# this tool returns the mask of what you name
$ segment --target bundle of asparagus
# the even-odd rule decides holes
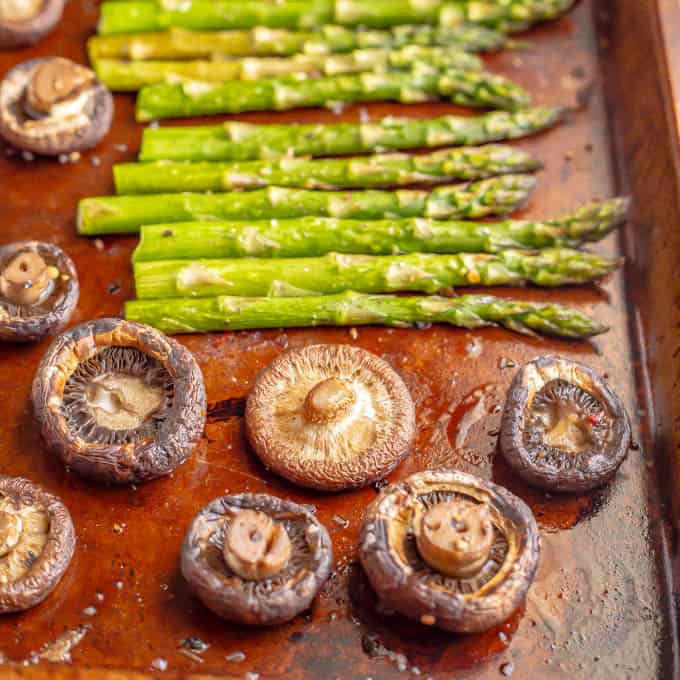
[[[88,52],[92,62],[102,59],[135,60],[181,60],[238,57],[285,57],[297,54],[314,55],[337,54],[372,48],[392,50],[412,45],[427,47],[447,47],[470,52],[481,52],[497,50],[514,42],[507,40],[504,34],[482,26],[464,25],[454,28],[423,25],[403,25],[383,30],[357,30],[335,25],[325,25],[313,32],[303,32],[259,26],[246,31],[189,31],[179,28],[170,28],[167,32],[97,36],[88,41]]]
[[[334,24],[382,29],[403,24],[428,24],[454,28],[466,23],[475,24],[506,32],[521,31],[535,23],[557,18],[572,6],[576,0],[497,0],[493,2],[471,2],[465,0],[335,0],[217,0],[145,0],[126,2],[103,2],[98,33],[105,35],[159,31],[172,27],[199,30],[249,29],[258,26],[299,30],[310,30],[326,24]]]
[[[568,338],[588,338],[608,331],[606,326],[569,307],[499,298],[487,295],[466,295],[457,297],[370,295],[348,291],[335,295],[300,297],[274,297],[252,298],[243,297],[181,298],[131,301],[126,304],[125,313],[128,319],[151,325],[167,333],[186,333],[267,328],[378,325],[403,327],[415,324],[441,323],[469,329],[491,326],[501,326],[513,331],[529,335],[542,334]]]
[[[210,126],[148,128],[144,130],[140,155],[142,161],[166,160],[177,161],[240,161],[295,156],[317,157],[367,153],[388,150],[402,150],[461,145],[477,145],[497,141],[516,139],[538,133],[555,125],[563,118],[564,110],[560,108],[535,108],[516,112],[495,112],[473,117],[449,115],[425,120],[396,117],[387,117],[375,122],[320,124],[275,124],[257,125],[234,121]]]
[[[350,219],[383,219],[397,217],[427,217],[435,219],[452,219],[475,218],[509,213],[525,203],[535,184],[535,179],[529,175],[518,174],[501,176],[467,184],[436,187],[432,192],[415,190],[338,192],[292,189],[273,187],[247,192],[219,194],[186,193],[182,194],[157,194],[88,198],[79,202],[77,224],[79,233],[89,235],[137,232],[142,225],[196,220],[293,218],[311,215]]]
[[[365,49],[337,55],[315,55],[299,54],[289,57],[249,57],[227,60],[223,59],[170,61],[149,60],[145,61],[132,61],[105,59],[94,60],[94,66],[99,79],[111,89],[118,91],[135,91],[147,85],[188,81],[219,82],[234,80],[259,80],[293,75],[315,77],[390,70],[408,70],[419,63],[426,63],[436,69],[482,70],[482,61],[477,57],[459,49],[409,45],[394,51],[382,48]]]
[[[524,151],[499,145],[441,150],[420,156],[401,154],[376,154],[365,157],[314,159],[292,158],[227,163],[158,161],[153,163],[130,163],[113,166],[117,194],[170,193],[185,191],[195,192],[210,191],[218,192],[239,189],[250,190],[267,186],[331,190],[341,189],[379,188],[417,184],[434,184],[459,180],[475,180],[506,174],[531,171],[539,168],[541,164]]]
[[[417,61],[408,71],[368,72],[311,79],[304,75],[253,81],[234,80],[217,83],[190,81],[172,84],[160,83],[143,87],[138,95],[136,115],[138,121],[253,111],[284,110],[302,107],[329,107],[350,103],[384,101],[411,103],[443,98],[464,106],[513,110],[525,107],[530,103],[530,97],[522,88],[506,78],[482,71],[452,69],[441,70]]]

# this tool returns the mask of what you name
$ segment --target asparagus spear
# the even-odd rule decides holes
[[[234,121],[215,126],[146,128],[143,134],[140,160],[211,161],[230,161],[275,158],[285,156],[327,156],[375,152],[379,150],[391,150],[460,145],[477,145],[495,141],[515,139],[534,134],[559,123],[563,115],[563,108],[535,108],[517,112],[494,112],[474,117],[446,116],[425,120],[391,117],[375,122],[322,124],[279,124],[257,125]]]
[[[349,291],[337,295],[287,298],[270,298],[219,297],[195,299],[137,300],[126,303],[126,318],[153,326],[167,333],[184,333],[265,328],[330,326],[354,326],[371,324],[404,327],[412,324],[441,323],[471,329],[498,325],[523,334],[542,334],[573,338],[586,338],[605,332],[609,328],[573,309],[558,305],[509,300],[483,295],[467,295],[458,297],[365,295]]]
[[[312,215],[352,219],[381,219],[395,217],[429,217],[435,219],[473,218],[511,212],[525,202],[535,183],[535,178],[527,175],[507,175],[465,184],[438,187],[431,192],[415,190],[338,192],[293,189],[274,187],[254,191],[219,194],[186,193],[180,194],[158,194],[88,198],[80,200],[77,221],[79,233],[87,235],[136,232],[143,225],[197,220],[290,218]]]
[[[226,81],[222,83],[209,83],[198,81],[171,84],[161,83],[142,87],[137,100],[136,117],[139,122],[159,119],[266,110],[287,110],[301,107],[332,106],[339,104],[378,101],[395,101],[406,103],[428,101],[438,97],[466,106],[514,110],[529,105],[529,95],[520,87],[504,77],[480,71],[449,69],[442,71],[424,64],[417,64],[410,71],[374,72],[324,77],[316,79],[298,76],[256,81]]]
[[[484,285],[488,286],[532,284],[551,287],[591,282],[618,268],[621,262],[594,254],[571,249],[553,249],[529,251],[507,249],[497,254],[464,253],[443,255],[418,253],[395,256],[352,255],[333,253],[317,257],[284,259],[256,258],[185,260],[138,262],[133,265],[138,298],[207,297],[219,295],[256,296],[295,296],[331,294],[349,290],[366,293],[382,293],[402,291],[417,291],[433,293],[455,286]]]
[[[283,58],[275,57],[265,58],[251,57],[229,60],[137,61],[98,59],[93,62],[98,78],[113,91],[136,91],[147,85],[178,82],[192,79],[207,82],[221,82],[233,80],[257,80],[305,74],[311,77],[330,76],[385,70],[408,70],[418,63],[427,63],[434,68],[441,69],[482,70],[483,64],[480,58],[458,49],[411,45],[395,50],[371,48],[338,55],[310,55],[300,54]]]
[[[170,193],[185,191],[226,191],[236,189],[254,189],[272,185],[285,187],[317,189],[352,189],[389,187],[420,183],[433,184],[458,180],[475,180],[499,175],[538,169],[542,165],[524,151],[507,146],[490,145],[481,147],[467,147],[439,150],[426,155],[416,156],[395,153],[361,157],[314,159],[285,158],[268,161],[255,161],[228,163],[183,163],[167,162],[118,164],[113,168],[117,194]]]
[[[521,31],[535,23],[557,18],[571,7],[575,0],[497,0],[493,2],[462,0],[337,0],[280,0],[276,3],[265,0],[185,0],[179,2],[156,0],[137,2],[103,2],[98,32],[103,35],[158,31],[173,27],[195,30],[247,29],[259,26],[304,30],[308,30],[327,24],[334,24],[382,29],[404,24],[429,24],[452,28],[468,22],[507,32]]]
[[[313,217],[295,219],[245,222],[196,222],[142,226],[140,242],[133,256],[134,262],[184,259],[258,257],[277,258],[317,256],[332,252],[379,255],[422,252],[433,253],[477,252],[498,253],[510,248],[531,249],[576,247],[584,243],[601,239],[626,219],[627,199],[613,199],[600,203],[596,202],[584,205],[575,212],[558,219],[541,222],[513,220],[491,223],[433,221],[424,219],[380,220],[367,222]]]
[[[465,25],[452,29],[422,25],[404,25],[385,30],[356,30],[334,25],[326,25],[314,32],[298,32],[259,26],[247,31],[217,31],[201,32],[172,28],[165,32],[93,37],[88,42],[88,51],[91,61],[102,59],[159,60],[210,58],[216,55],[236,57],[257,56],[261,57],[288,56],[298,53],[316,55],[343,53],[370,48],[397,49],[410,45],[450,47],[471,52],[481,52],[501,49],[509,42],[503,34],[481,26]]]

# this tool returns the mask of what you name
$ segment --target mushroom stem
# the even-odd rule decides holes
[[[28,305],[35,304],[40,300],[51,281],[51,272],[42,256],[35,252],[21,252],[13,258],[0,274],[0,295],[13,303]]]
[[[431,567],[449,576],[460,578],[466,578],[478,573],[487,561],[494,539],[494,532],[488,505],[459,500],[435,504],[422,517],[415,527],[415,535],[418,550],[423,560]]]
[[[37,16],[41,11],[44,4],[43,0],[3,0],[0,4],[0,21],[16,22],[27,21]]]
[[[273,576],[285,568],[291,557],[292,545],[286,529],[280,522],[276,522],[264,512],[247,509],[239,512],[232,521],[225,535],[223,554],[226,564],[242,579],[260,581]]]
[[[59,58],[47,59],[36,68],[30,80],[26,91],[25,106],[26,112],[33,117],[41,117],[51,114],[53,107],[77,96],[93,79],[92,72],[68,60]]]
[[[344,380],[335,377],[331,377],[319,383],[308,393],[303,406],[305,418],[310,422],[319,424],[341,419],[349,411],[356,401],[356,394],[351,384]]]
[[[0,558],[7,556],[13,550],[20,540],[23,529],[23,525],[21,519],[18,515],[4,511],[0,511]]]

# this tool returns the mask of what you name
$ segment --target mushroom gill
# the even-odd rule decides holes
[[[86,360],[80,363],[65,385],[63,397],[62,409],[70,430],[85,441],[116,444],[133,443],[156,435],[172,404],[174,393],[172,378],[158,360],[131,347],[107,347]]]
[[[97,79],[93,71],[70,60],[58,57],[32,59],[15,66],[5,77],[0,86],[0,134],[9,142],[23,149],[46,155],[56,155],[91,148],[107,133],[111,125],[113,114],[113,100],[111,94]]]
[[[51,244],[34,241],[24,241],[0,247],[0,340],[19,341],[33,341],[57,330],[68,321],[76,306],[79,293],[78,279],[74,264],[62,250]]]
[[[30,570],[37,557],[41,554],[48,540],[50,524],[48,515],[44,508],[31,503],[27,504],[20,500],[8,498],[0,493],[0,586],[15,582],[25,576]]]
[[[499,440],[501,451],[513,470],[530,484],[554,491],[577,492],[594,488],[610,481],[627,455],[630,442],[630,425],[623,402],[598,374],[584,364],[546,355],[528,363],[515,376],[509,390],[503,415]]]
[[[329,575],[332,561],[332,544],[327,531],[318,521],[308,507],[263,494],[237,494],[215,499],[196,515],[186,535],[182,549],[182,571],[189,584],[206,606],[225,619],[251,625],[272,625],[287,621],[308,607]]]
[[[484,631],[506,620],[523,602],[537,567],[539,551],[538,529],[530,510],[522,501],[503,488],[464,473],[442,470],[417,473],[398,484],[387,487],[367,509],[361,531],[359,551],[361,562],[374,589],[387,607],[424,624],[463,633]]]
[[[265,465],[279,474],[300,485],[323,490],[336,490],[364,486],[390,473],[409,452],[415,432],[415,411],[409,392],[402,380],[386,362],[362,349],[341,345],[315,345],[283,354],[260,373],[247,401],[246,424],[249,441]]]

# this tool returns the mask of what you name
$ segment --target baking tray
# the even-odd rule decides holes
[[[146,677],[313,678],[494,678],[671,678],[678,677],[677,614],[678,563],[671,530],[672,460],[680,454],[680,173],[676,104],[680,98],[680,6],[673,0],[584,1],[564,19],[529,33],[534,49],[489,56],[489,66],[527,86],[539,104],[569,104],[575,109],[564,126],[518,144],[547,162],[536,194],[523,216],[550,217],[592,198],[627,192],[633,196],[633,219],[621,236],[611,236],[597,249],[627,255],[626,269],[601,285],[554,291],[502,289],[498,294],[573,304],[612,324],[611,332],[591,342],[531,339],[494,329],[472,332],[436,326],[428,329],[330,329],[244,332],[179,337],[196,356],[204,372],[210,406],[205,435],[191,460],[167,478],[137,487],[112,488],[91,483],[71,474],[45,450],[29,409],[29,386],[48,341],[33,346],[0,346],[0,472],[32,478],[63,498],[73,515],[79,541],[74,562],[54,594],[33,611],[0,619],[0,652],[15,663],[0,665],[1,678],[142,678]],[[469,471],[507,486],[530,504],[541,528],[543,547],[540,568],[525,608],[500,627],[478,636],[453,636],[382,614],[355,557],[362,510],[376,496],[374,488],[328,496],[297,489],[265,471],[245,444],[242,416],[244,400],[257,372],[285,349],[315,342],[353,343],[385,357],[406,380],[417,406],[418,434],[414,454],[389,478],[395,480],[431,466],[446,466]],[[218,620],[191,595],[178,570],[179,546],[190,519],[203,504],[226,491],[268,492],[312,504],[333,535],[336,570],[312,609],[285,626],[255,631]],[[495,452],[503,396],[518,365],[539,355],[553,352],[586,362],[605,372],[628,404],[638,442],[612,486],[583,496],[553,496],[524,487]],[[133,98],[118,96],[114,128],[106,141],[75,164],[23,160],[0,153],[0,244],[28,237],[53,241],[74,257],[81,277],[81,300],[72,323],[121,312],[123,301],[134,296],[129,261],[135,238],[81,239],[75,235],[75,208],[79,197],[112,193],[111,164],[134,159],[142,128],[133,122]],[[57,54],[85,61],[84,43],[96,24],[99,6],[90,0],[71,0],[59,30],[35,49],[0,55],[0,74],[28,57]],[[457,110],[448,105],[374,106],[348,108],[339,118],[357,120],[363,107],[373,118],[389,113],[428,116]],[[241,116],[257,122],[339,120],[331,111]],[[211,646],[195,660],[182,655],[180,641],[198,636]],[[70,663],[32,662],[30,655],[46,648],[48,657]],[[168,660],[164,674],[151,669],[154,659]],[[224,658],[238,650],[246,656],[240,663]]]

